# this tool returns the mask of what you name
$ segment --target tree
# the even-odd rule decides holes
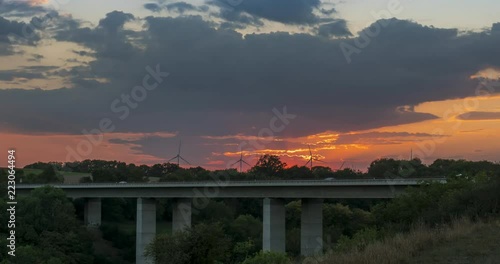
[[[284,178],[289,179],[309,179],[313,178],[313,172],[308,168],[304,166],[298,167],[300,166],[295,165],[285,170],[285,174]]]
[[[260,178],[282,178],[285,168],[287,164],[281,161],[279,157],[274,155],[269,155],[267,154],[260,157],[256,165],[249,171]]]
[[[152,258],[157,263],[184,264],[189,264],[193,263],[200,264],[214,264],[219,262],[226,263],[229,257],[230,247],[230,239],[224,234],[224,230],[220,224],[199,224],[193,228],[171,234],[165,234],[157,235],[151,244],[147,246],[145,255]]]
[[[43,183],[41,184],[48,183],[62,183],[64,180],[62,176],[58,174],[54,167],[52,166],[46,166],[44,170],[40,174],[36,175],[31,173],[32,174],[29,174],[25,177],[23,177],[24,181],[22,182],[27,183]]]
[[[241,242],[251,242],[253,246],[251,253],[256,253],[257,251],[256,249],[261,247],[262,241],[262,221],[250,215],[240,215],[230,224],[230,228],[232,237],[234,241]]]
[[[118,178],[113,170],[109,169],[95,169],[92,173],[92,178],[93,182],[117,182],[118,180]]]
[[[16,253],[15,263],[93,263],[93,249],[89,234],[77,221],[73,205],[62,190],[47,186],[33,190],[29,196],[24,197],[20,197],[18,202],[22,205],[17,208],[16,236],[18,245],[22,245]]]

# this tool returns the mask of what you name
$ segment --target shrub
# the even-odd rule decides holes
[[[255,255],[251,258],[245,260],[242,264],[290,264],[292,263],[290,259],[283,253],[271,252],[267,252],[261,251]]]

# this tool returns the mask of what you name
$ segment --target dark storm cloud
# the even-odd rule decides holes
[[[263,22],[258,18],[254,16],[245,13],[235,12],[234,12],[230,10],[222,9],[220,15],[221,17],[230,22],[226,22],[222,23],[221,27],[224,28],[238,28],[242,29],[247,27],[249,25],[258,26],[262,26]]]
[[[155,3],[147,3],[143,5],[144,8],[153,12],[160,12],[162,9],[159,4]]]
[[[500,32],[500,23],[494,23],[492,26],[492,32]]]
[[[45,78],[48,71],[54,70],[58,68],[57,66],[24,66],[19,69],[11,70],[0,70],[0,80],[7,81],[11,81],[17,78],[28,79],[41,79]]]
[[[12,21],[4,18],[0,16],[0,55],[9,55],[14,54],[13,45],[18,44],[27,44],[31,45],[38,41],[39,37],[35,33],[32,28],[28,27],[26,23],[22,22]],[[23,36],[31,36],[31,38],[27,38]]]
[[[40,13],[47,12],[47,9],[42,6],[36,5],[31,5],[29,1],[11,0],[0,0],[0,15],[8,16],[13,17],[31,17]]]
[[[129,21],[134,19],[134,17],[132,14],[126,13],[119,11],[113,11],[113,12],[106,14],[106,18],[100,20],[99,22],[99,26],[109,32],[114,33],[123,28],[124,24]]]
[[[294,137],[323,132],[328,130],[344,132],[410,123],[437,118],[430,114],[414,112],[412,106],[423,102],[475,95],[477,81],[469,78],[485,66],[500,67],[500,34],[479,33],[459,34],[455,31],[423,26],[410,21],[392,20],[355,56],[352,63],[348,64],[340,47],[344,42],[353,45],[366,42],[361,36],[344,40],[332,39],[306,34],[275,33],[242,35],[232,30],[215,28],[214,23],[203,21],[201,17],[147,18],[147,29],[142,33],[139,49],[127,41],[138,33],[122,30],[123,23],[132,17],[124,14],[115,14],[95,28],[79,28],[59,33],[61,40],[76,42],[93,51],[96,59],[85,66],[57,72],[72,77],[76,88],[50,91],[24,91],[20,90],[0,91],[0,111],[14,111],[17,115],[1,115],[0,122],[23,131],[44,131],[78,133],[83,129],[97,128],[100,118],[109,117],[117,123],[117,131],[138,132],[177,131],[182,136],[221,135],[258,135],[276,116],[274,109],[282,119],[285,105],[287,114],[297,115],[276,135]],[[118,119],[121,113],[112,112],[109,104],[142,83],[146,66],[157,67],[170,74],[158,88],[148,92],[147,98],[134,109],[130,109],[130,116],[123,121]],[[106,79],[107,83],[96,82],[98,78]],[[21,106],[16,102],[26,102]]]
[[[215,0],[208,0],[207,3],[221,7],[221,14],[224,18],[229,19],[233,17],[239,17],[236,15],[232,16],[227,13],[246,13],[253,16],[287,24],[315,24],[321,19],[312,12],[316,9],[319,8],[321,4],[320,0],[263,0],[241,1]]]
[[[38,78],[42,78],[44,77],[42,73],[27,72],[18,70],[2,70],[4,71],[0,71],[0,80],[3,81],[12,81],[17,78],[30,79]]]
[[[159,12],[164,9],[168,10],[169,11],[181,14],[183,14],[188,11],[193,11],[204,12],[208,11],[208,6],[205,5],[197,6],[184,2],[176,2],[165,4],[165,1],[160,0],[158,3],[148,3],[143,5],[144,8],[153,12]]]
[[[500,112],[467,112],[469,113],[460,114],[462,115],[457,116],[458,119],[463,120],[496,120],[500,119]]]
[[[40,62],[44,57],[43,55],[37,54],[33,54],[30,56],[32,57],[27,60],[29,61],[36,62]]]
[[[323,8],[319,11],[323,14],[326,15],[330,15],[336,13],[337,13],[337,10],[335,8],[325,9]]]
[[[80,50],[72,50],[72,52],[78,55],[83,56],[89,56],[91,57],[95,55],[94,53],[86,51]]]
[[[318,34],[322,36],[328,37],[333,36],[352,36],[352,34],[348,29],[347,24],[345,20],[339,20],[332,22],[323,24],[319,26],[318,30]]]
[[[123,28],[126,22],[135,19],[133,15],[128,13],[124,13],[120,11],[114,11],[107,14],[105,18],[100,20],[98,25],[96,28],[84,27],[79,27],[82,25],[77,21],[72,19],[73,23],[80,26],[76,28],[70,28],[59,30],[56,35],[56,39],[62,41],[68,41],[81,44],[95,51],[95,53],[84,51],[72,51],[75,53],[82,56],[88,56],[120,60],[124,60],[136,53],[138,49],[132,45],[130,39],[140,37],[138,34],[133,31],[125,30]]]
[[[166,5],[167,10],[175,11],[182,14],[183,13],[187,11],[199,10],[198,9],[198,8],[188,3],[184,2],[174,2],[176,3],[171,3]]]

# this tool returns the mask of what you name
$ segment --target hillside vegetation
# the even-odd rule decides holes
[[[180,264],[223,264],[356,263],[437,263],[445,261],[452,254],[456,263],[487,263],[496,261],[495,249],[498,244],[496,222],[487,219],[499,219],[500,201],[500,164],[459,160],[437,160],[428,166],[415,159],[411,161],[384,159],[373,161],[367,172],[347,170],[335,171],[325,167],[287,167],[278,157],[265,155],[247,173],[240,173],[235,170],[211,171],[200,168],[180,168],[177,164],[136,165],[113,161],[86,161],[69,164],[33,164],[27,168],[28,175],[18,175],[23,182],[42,183],[62,183],[59,172],[90,173],[92,177],[83,178],[82,182],[143,182],[157,176],[161,181],[194,180],[211,180],[215,177],[227,177],[231,180],[258,179],[320,179],[332,176],[337,179],[352,178],[411,178],[446,177],[447,183],[423,182],[420,186],[408,189],[401,195],[391,200],[375,199],[326,199],[323,208],[323,237],[325,253],[322,257],[304,259],[300,257],[301,200],[286,199],[286,254],[259,252],[262,248],[262,199],[207,199],[203,206],[193,211],[192,228],[172,234],[168,225],[172,218],[172,199],[157,199],[157,221],[159,225],[156,239],[148,248],[148,254],[159,263]],[[96,233],[82,227],[84,199],[69,200],[62,191],[51,187],[34,190],[29,197],[19,197],[19,204],[23,205],[18,212],[18,259],[6,259],[5,252],[0,252],[0,263],[110,263],[133,263],[135,259],[135,235],[136,199],[102,199],[102,225]],[[5,171],[0,170],[0,186],[5,186],[7,177]],[[6,225],[0,225],[0,238],[7,238]],[[0,207],[6,206],[4,193],[0,199]],[[0,222],[6,222],[6,214],[0,214]]]

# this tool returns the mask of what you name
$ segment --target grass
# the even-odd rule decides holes
[[[437,263],[441,264],[448,263],[500,263],[500,251],[497,249],[500,244],[500,221],[493,221],[488,223],[480,222],[474,223],[465,219],[454,221],[451,225],[433,229],[422,226],[417,226],[407,233],[402,233],[368,245],[364,250],[355,250],[343,253],[333,253],[327,254],[323,257],[318,257],[313,263],[358,264],[397,264]]]
[[[461,264],[476,263],[487,264],[500,263],[500,222],[498,221],[494,223],[487,224],[477,229],[469,235],[460,237],[452,241],[448,241],[428,250],[423,251],[408,262],[408,264],[422,264],[426,263],[447,264]]]

